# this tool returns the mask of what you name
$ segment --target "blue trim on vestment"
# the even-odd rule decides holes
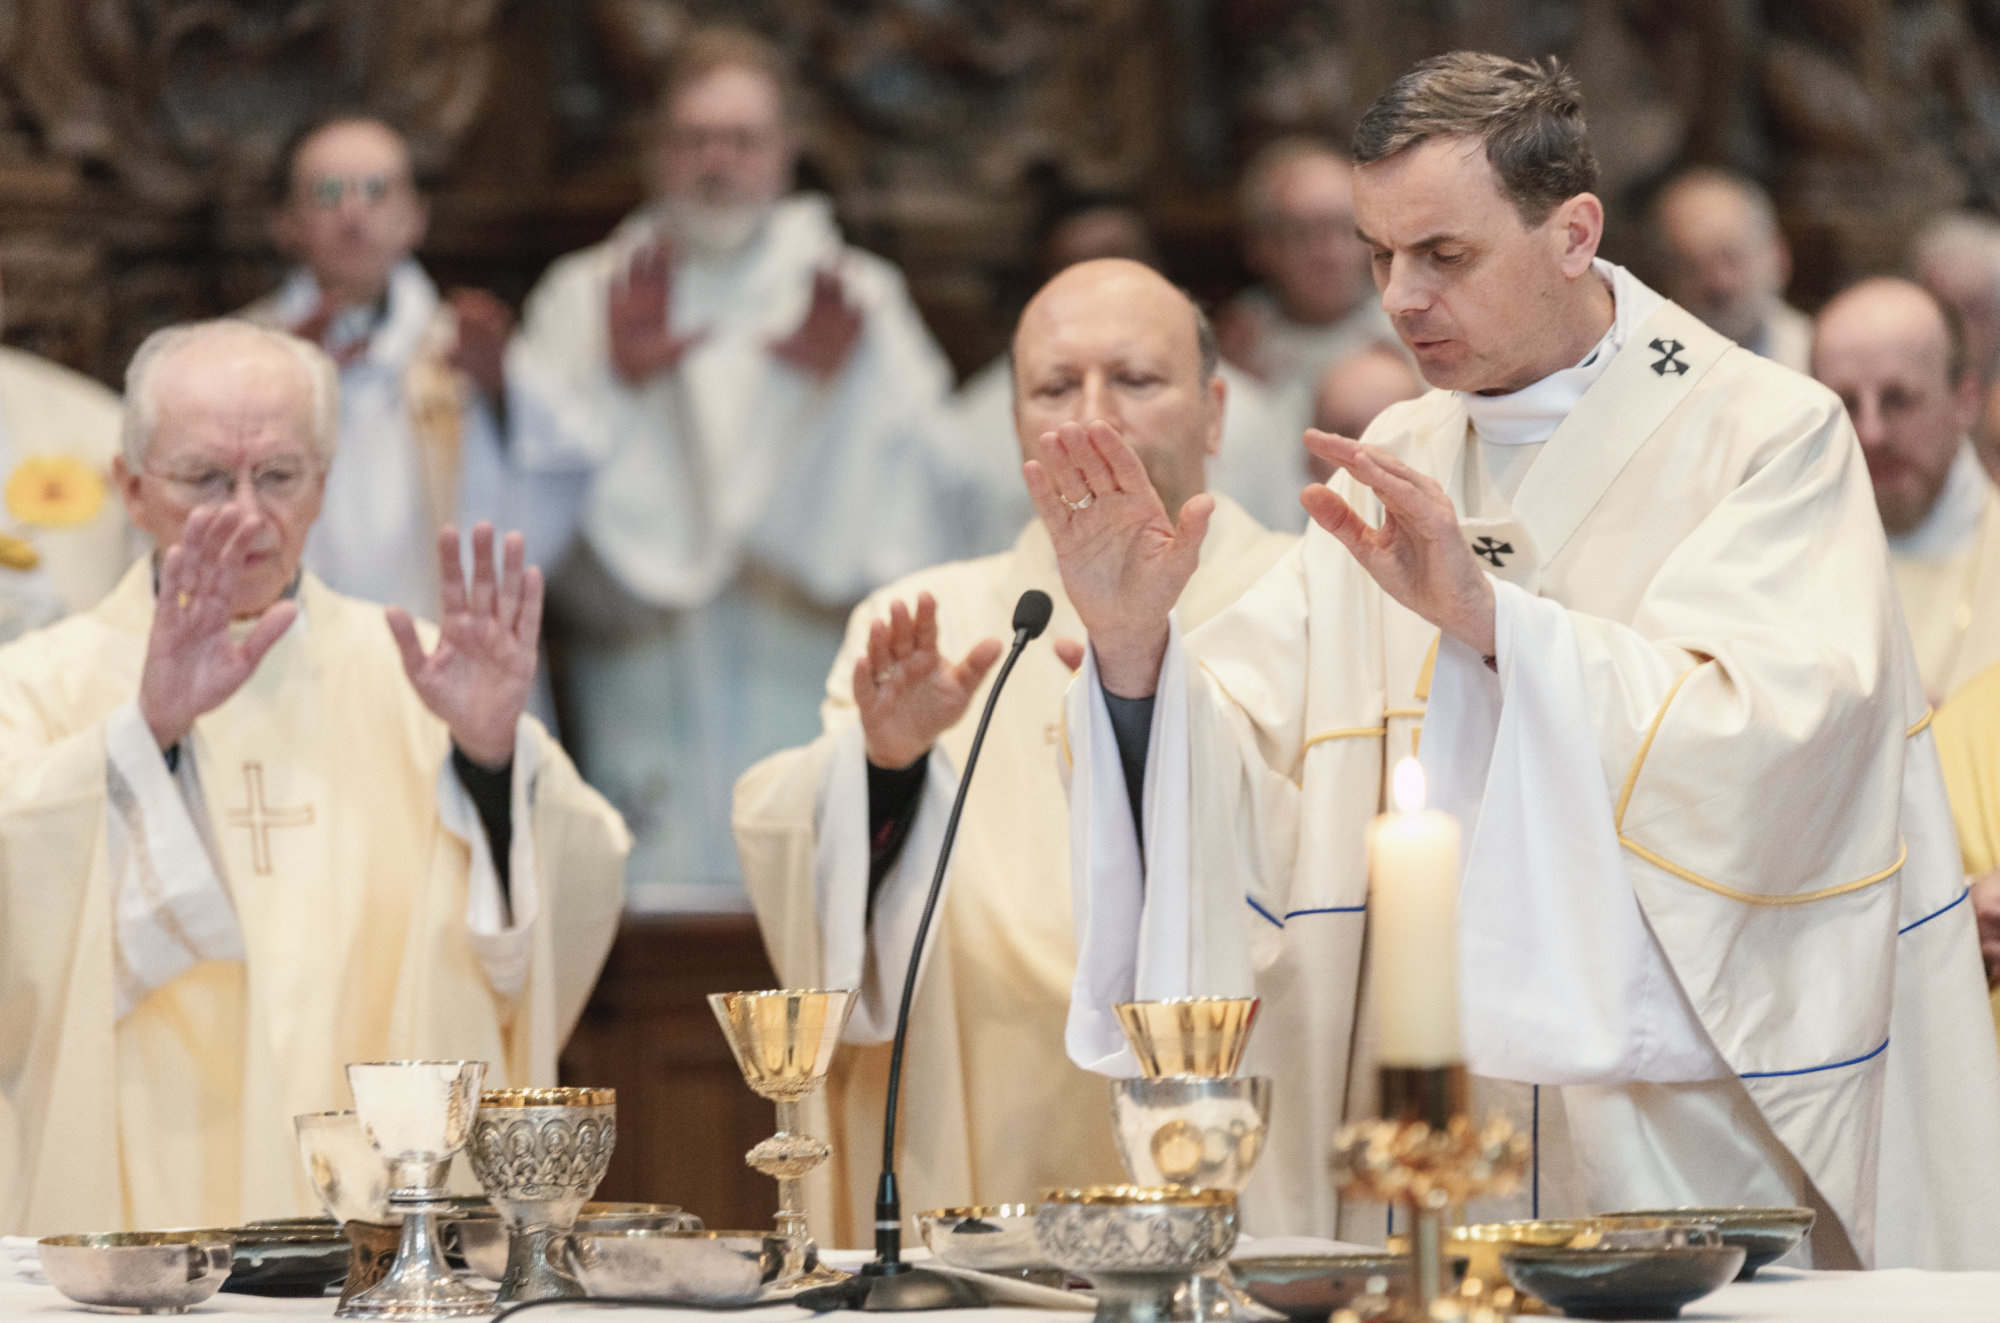
[[[1531,1197],[1531,1218],[1539,1220],[1541,1216],[1539,1202],[1539,1093],[1541,1085],[1534,1085],[1532,1093],[1531,1134],[1532,1174]]]
[[[1323,907],[1302,909],[1288,912],[1280,919],[1262,906],[1253,898],[1246,895],[1246,903],[1262,917],[1281,929],[1290,918],[1321,914],[1363,913],[1367,910],[1365,905],[1346,907]]]
[[[1898,936],[1905,934],[1941,915],[1949,911],[1967,899],[1969,892],[1969,887],[1961,892],[1959,896],[1945,906],[1898,930]]]
[[[1889,1045],[1889,1039],[1885,1038],[1884,1042],[1875,1049],[1863,1055],[1847,1060],[1820,1066],[1792,1070],[1761,1072],[1743,1072],[1738,1076],[1743,1079],[1758,1078],[1771,1078],[1797,1076],[1837,1069],[1864,1063],[1883,1053]]]

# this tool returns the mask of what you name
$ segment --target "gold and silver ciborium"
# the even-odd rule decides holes
[[[1181,1076],[1221,1079],[1236,1076],[1261,1003],[1255,998],[1190,997],[1115,1004],[1113,1010],[1146,1078]]]
[[[779,1181],[779,1206],[775,1228],[795,1245],[797,1284],[807,1289],[843,1281],[848,1275],[821,1265],[809,1231],[802,1179],[832,1153],[826,1141],[799,1132],[798,1104],[822,1086],[854,1002],[853,990],[775,990],[710,994],[709,1001],[749,1087],[776,1105],[777,1132],[747,1152],[746,1164]]]
[[[468,1151],[475,1174],[509,1229],[508,1258],[495,1303],[502,1306],[534,1300],[584,1297],[586,1291],[564,1264],[570,1230],[606,1172],[615,1142],[615,1091],[593,1087],[490,1090],[481,1094]]]
[[[381,1281],[342,1305],[337,1314],[352,1318],[417,1319],[469,1317],[493,1312],[492,1296],[459,1283],[447,1269],[436,1236],[436,1215],[451,1208],[445,1185],[451,1162],[470,1137],[486,1063],[475,1061],[398,1061],[348,1065],[347,1070],[361,1129],[391,1169],[388,1207],[402,1216],[401,1238],[395,1261]]]

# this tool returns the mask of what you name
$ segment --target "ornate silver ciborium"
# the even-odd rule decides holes
[[[381,1281],[349,1301],[336,1312],[342,1317],[403,1319],[465,1317],[493,1312],[492,1297],[458,1282],[446,1268],[436,1237],[436,1215],[451,1209],[445,1186],[451,1161],[470,1136],[486,1065],[476,1061],[402,1061],[348,1065],[347,1070],[359,1121],[369,1141],[391,1167],[388,1207],[402,1214],[401,1240],[394,1263]]]
[[[1113,1085],[1113,1136],[1128,1174],[1142,1187],[1181,1186],[1242,1192],[1262,1151],[1269,1121],[1271,1086],[1269,1078],[1209,1078],[1183,1074],[1164,1078],[1122,1080]],[[1273,1313],[1233,1287],[1224,1263],[1187,1281],[1181,1315],[1214,1323],[1237,1319],[1270,1319]]]
[[[844,1280],[849,1275],[821,1265],[809,1231],[802,1178],[832,1154],[827,1142],[799,1132],[798,1103],[822,1086],[853,1004],[853,990],[776,990],[713,994],[708,998],[746,1081],[756,1093],[775,1102],[778,1131],[746,1153],[747,1165],[778,1180],[780,1208],[775,1219],[776,1230],[797,1245],[798,1261],[787,1274],[804,1290]]]
[[[508,1262],[494,1303],[504,1305],[532,1300],[583,1297],[587,1292],[556,1256],[566,1256],[567,1235],[607,1169],[615,1141],[615,1093],[612,1089],[550,1088],[485,1091],[481,1096],[468,1152],[474,1171],[509,1229]]]
[[[1041,1249],[1054,1264],[1090,1279],[1097,1291],[1096,1323],[1165,1323],[1177,1317],[1176,1298],[1191,1278],[1225,1261],[1237,1238],[1236,1195],[1226,1190],[1116,1186],[1050,1191],[1036,1216],[1036,1237]]]

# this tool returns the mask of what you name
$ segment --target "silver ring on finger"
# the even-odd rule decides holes
[[[1080,500],[1072,502],[1066,497],[1058,497],[1071,512],[1080,512],[1089,508],[1095,503],[1095,492],[1087,492]]]

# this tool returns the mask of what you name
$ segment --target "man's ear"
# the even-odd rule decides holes
[[[1574,280],[1589,271],[1598,251],[1604,233],[1604,211],[1602,203],[1594,194],[1585,192],[1575,195],[1560,205],[1554,218],[1562,240],[1561,269],[1566,276]]]
[[[123,454],[113,457],[111,468],[113,484],[124,504],[130,521],[134,526],[150,535],[153,531],[145,525],[141,491],[141,474],[129,465]]]
[[[1206,456],[1213,457],[1219,454],[1222,445],[1226,407],[1227,383],[1219,367],[1207,384],[1207,405],[1209,413],[1204,449]]]

